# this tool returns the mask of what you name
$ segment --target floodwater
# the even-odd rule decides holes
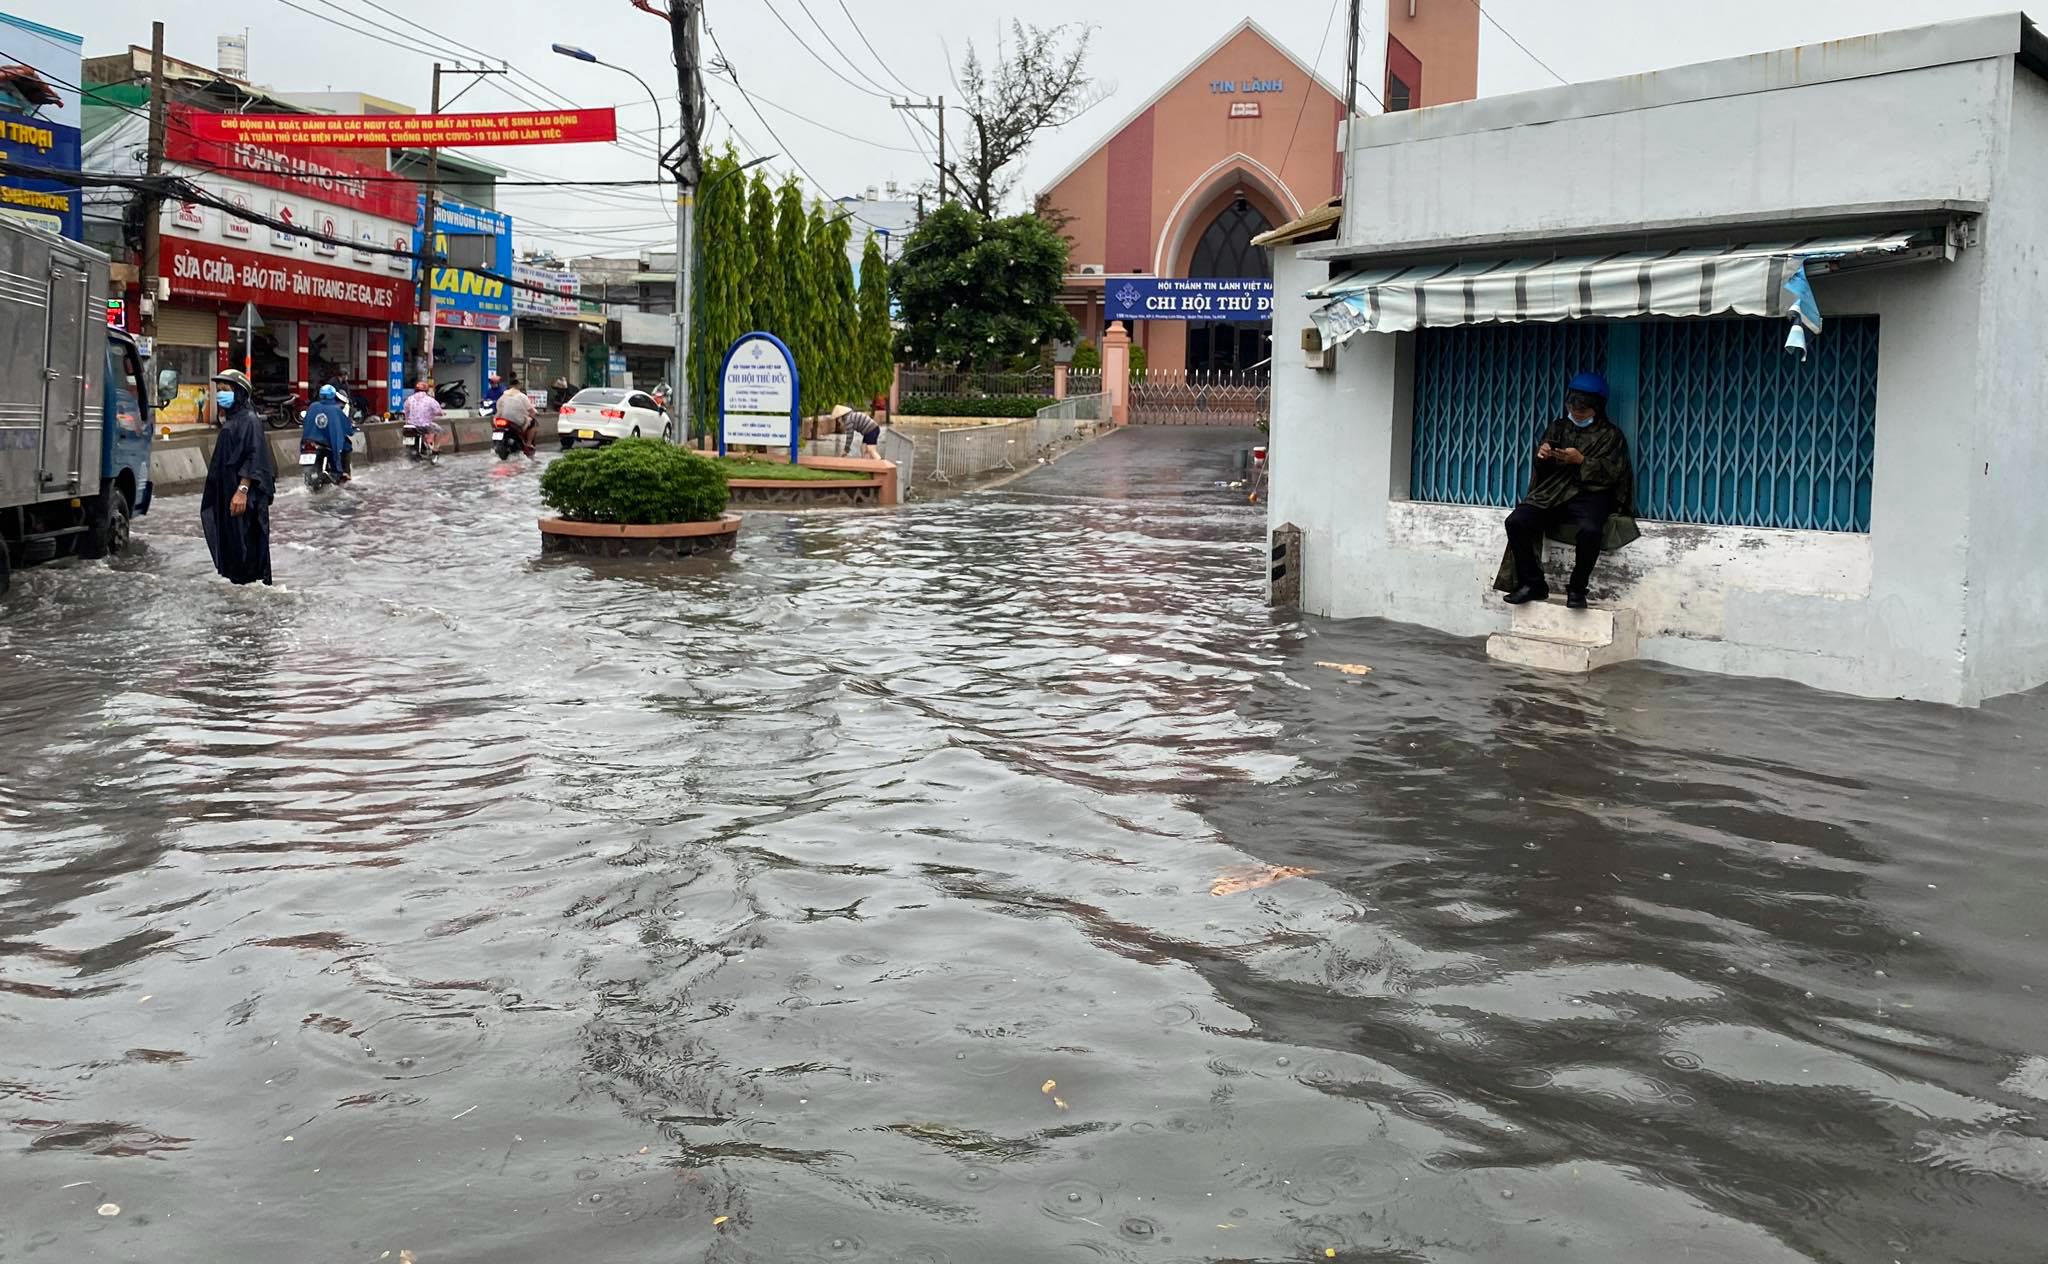
[[[1958,712],[1638,666],[1567,680],[1488,665],[1477,645],[1406,628],[1297,619],[1261,607],[1261,518],[1226,488],[1231,435],[1116,435],[1010,487],[894,514],[751,517],[736,559],[669,568],[538,560],[533,470],[460,457],[431,470],[373,466],[353,489],[279,501],[276,591],[233,590],[211,577],[188,497],[162,501],[129,560],[19,574],[0,634],[0,1261],[839,1261],[2039,1261],[2048,1250],[2047,706],[2036,696]]]

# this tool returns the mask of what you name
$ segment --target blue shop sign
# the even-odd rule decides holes
[[[1110,281],[1105,290],[1105,313],[1108,320],[1157,320],[1271,322],[1274,282],[1264,278],[1131,278]]]
[[[436,203],[437,252],[452,263],[435,267],[432,282],[438,326],[448,328],[470,328],[506,332],[512,328],[513,308],[510,289],[501,278],[511,275],[514,262],[511,217],[501,212],[447,202]],[[478,261],[492,276],[451,264],[458,260]],[[415,227],[413,249],[419,250],[419,233]],[[467,243],[450,241],[464,236],[473,240]],[[423,211],[424,197],[416,221]]]
[[[0,156],[19,164],[77,172],[81,169],[81,105],[80,98],[82,37],[0,13]],[[11,176],[0,178],[0,215],[23,220],[75,240],[82,239],[82,208],[79,188],[58,181]]]

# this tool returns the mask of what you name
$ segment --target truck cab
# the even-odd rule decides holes
[[[150,459],[156,403],[136,340],[107,326],[110,261],[93,249],[14,221],[0,220],[0,342],[10,353],[0,357],[0,594],[9,587],[12,570],[67,556],[98,558],[127,549],[133,515],[147,511],[151,500]]]

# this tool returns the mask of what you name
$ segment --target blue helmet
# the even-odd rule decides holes
[[[1593,396],[1605,401],[1609,398],[1610,390],[1607,380],[1600,374],[1592,372],[1581,372],[1571,378],[1567,387],[1567,391]]]
[[[320,392],[321,399],[331,400],[339,398],[335,387],[331,384],[326,384],[321,387]]]

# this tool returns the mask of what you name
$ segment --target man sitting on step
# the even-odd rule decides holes
[[[1572,377],[1566,390],[1564,415],[1549,422],[1538,443],[1529,490],[1505,521],[1508,547],[1496,585],[1511,605],[1546,600],[1550,593],[1541,565],[1541,546],[1546,534],[1575,546],[1575,562],[1567,586],[1567,607],[1586,609],[1589,581],[1602,548],[1619,548],[1639,537],[1633,518],[1633,475],[1625,436],[1607,415],[1608,384],[1600,374],[1587,372]]]

